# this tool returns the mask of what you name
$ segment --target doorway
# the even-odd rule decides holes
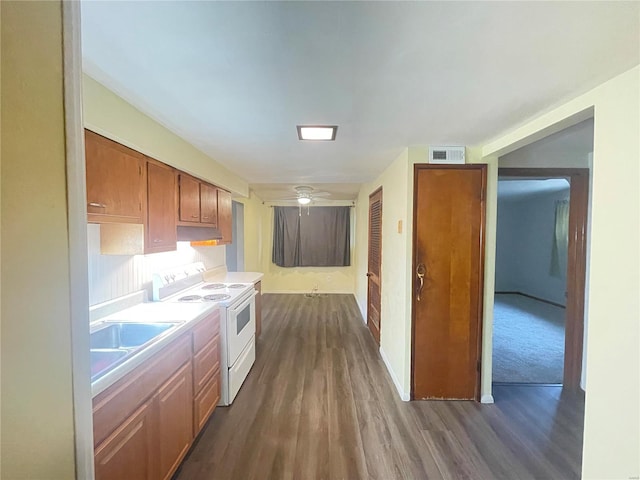
[[[564,310],[564,352],[562,362],[563,369],[561,382],[566,389],[577,389],[580,385],[582,367],[586,258],[586,232],[588,209],[589,170],[581,168],[500,168],[498,174],[502,179],[534,180],[566,179],[569,183],[568,198],[568,210],[566,256],[566,275],[566,304]],[[496,298],[497,306],[500,307],[499,294]],[[540,308],[539,304],[530,308]],[[509,296],[514,292],[505,292]],[[515,292],[518,295],[524,292]]]
[[[493,383],[542,384],[562,384],[564,356],[565,327],[567,246],[568,242],[569,181],[565,178],[547,179],[524,179],[512,177],[499,177],[497,200],[497,230],[493,324]]]
[[[486,165],[414,165],[414,229],[412,335],[412,376],[411,393],[412,399],[478,399],[480,380],[480,349],[484,260]]]

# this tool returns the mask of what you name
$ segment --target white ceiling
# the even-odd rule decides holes
[[[84,1],[82,7],[82,35],[85,72],[162,124],[250,182],[257,192],[262,184],[324,184],[327,191],[342,183],[352,184],[351,199],[359,183],[373,180],[406,146],[436,144],[477,145],[510,129],[544,110],[565,101],[640,63],[639,2],[120,2]],[[299,142],[296,124],[339,124],[336,142]]]

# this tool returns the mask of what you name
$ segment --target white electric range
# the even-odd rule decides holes
[[[205,266],[199,262],[159,272],[153,275],[153,300],[172,303],[210,303],[212,308],[220,307],[220,339],[221,399],[219,404],[226,406],[232,403],[255,361],[255,297],[257,293],[252,283],[233,283],[205,282],[203,276]]]

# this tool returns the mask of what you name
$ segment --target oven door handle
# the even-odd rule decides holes
[[[241,302],[238,306],[230,307],[229,306],[228,311],[235,313],[240,311],[246,307],[250,302],[257,294],[258,292],[254,289],[252,293]]]

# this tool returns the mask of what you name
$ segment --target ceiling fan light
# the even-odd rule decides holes
[[[306,205],[310,203],[311,201],[312,200],[308,197],[304,196],[303,197],[299,197],[297,198],[297,202],[301,205]]]

